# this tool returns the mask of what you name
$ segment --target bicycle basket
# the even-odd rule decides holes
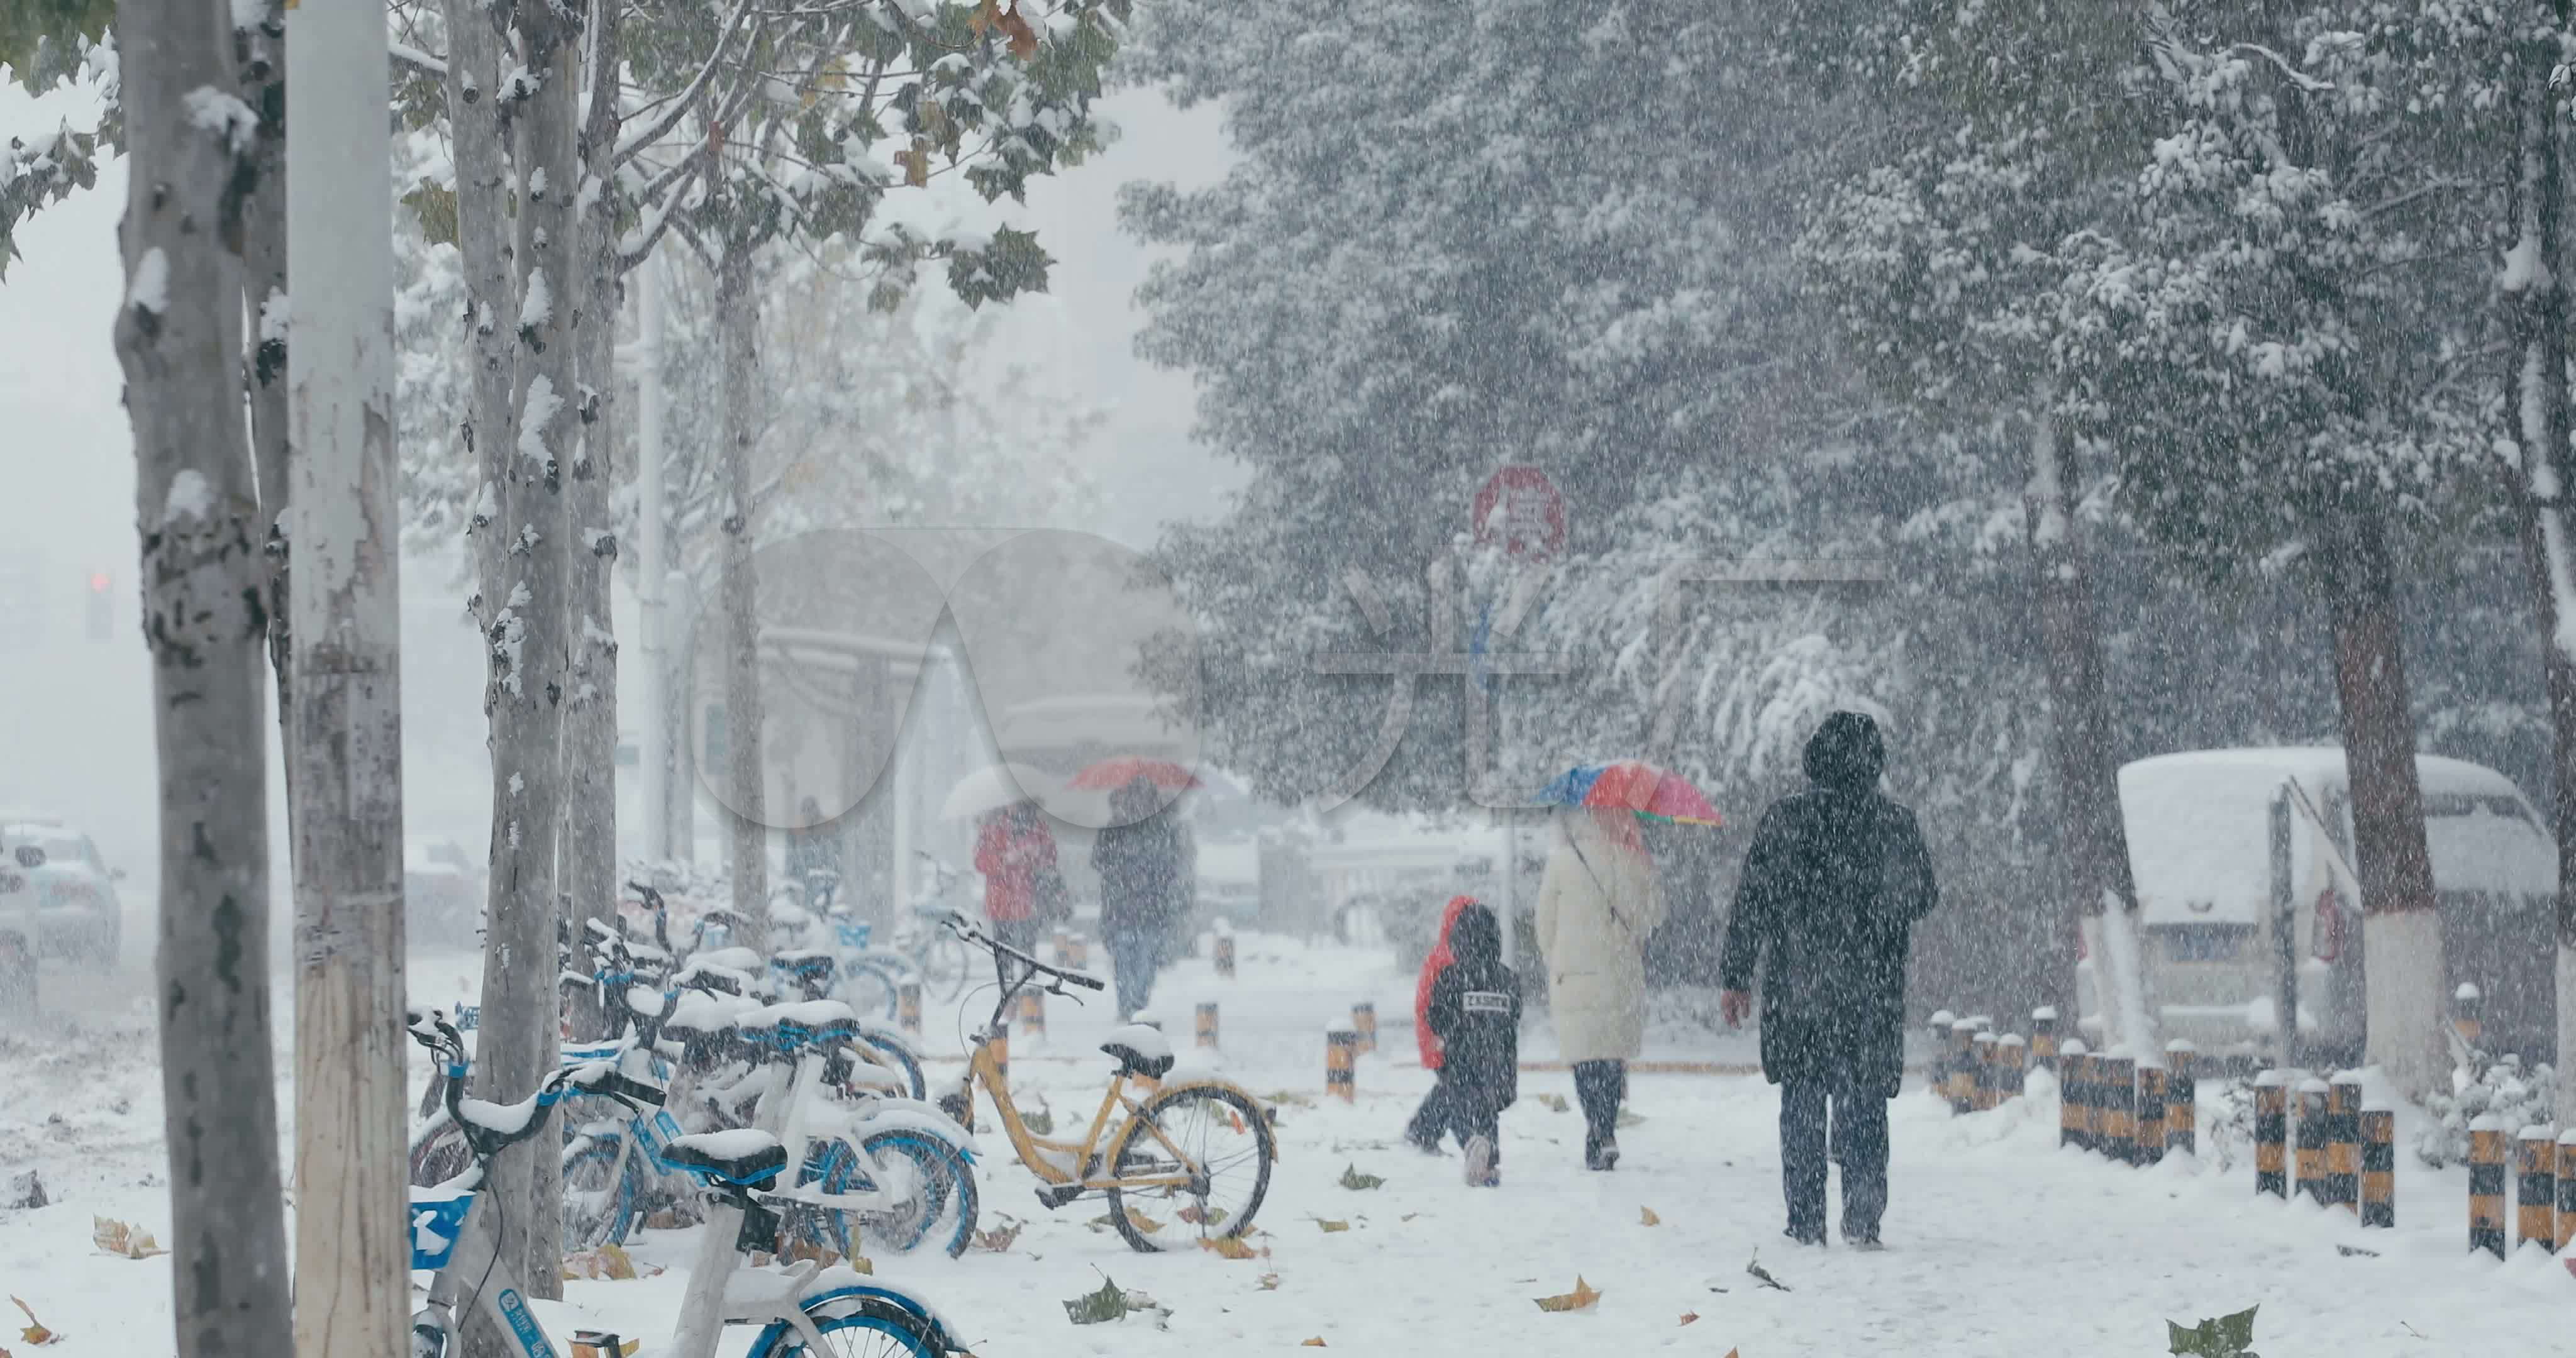
[[[417,1271],[434,1271],[446,1268],[475,1197],[474,1191],[452,1192],[414,1188],[409,1208],[412,1259],[410,1267]]]

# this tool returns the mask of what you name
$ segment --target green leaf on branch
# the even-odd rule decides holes
[[[954,293],[972,309],[987,301],[1006,301],[1023,292],[1046,292],[1049,268],[1054,261],[1038,244],[1034,233],[1004,228],[996,231],[980,252],[957,248],[950,252],[948,278]]]

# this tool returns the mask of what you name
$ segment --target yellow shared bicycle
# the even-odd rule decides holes
[[[966,1073],[940,1106],[962,1126],[973,1127],[974,1091],[979,1085],[991,1100],[1019,1161],[1040,1178],[1039,1200],[1052,1210],[1095,1193],[1106,1195],[1111,1223],[1134,1249],[1147,1252],[1197,1246],[1200,1241],[1234,1239],[1247,1231],[1265,1196],[1277,1151],[1269,1115],[1253,1094],[1212,1076],[1164,1084],[1176,1056],[1161,1031],[1138,1023],[1117,1029],[1101,1049],[1118,1064],[1096,1112],[1079,1141],[1058,1140],[1032,1131],[1011,1097],[1006,1074],[1008,1018],[1019,995],[1033,988],[1064,996],[1068,984],[1098,991],[1104,984],[1093,977],[1049,965],[992,937],[958,914],[943,923],[971,946],[992,952],[999,994],[990,1022],[975,1035]]]

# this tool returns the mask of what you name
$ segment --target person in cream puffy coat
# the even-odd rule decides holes
[[[1615,808],[1564,808],[1555,813],[1553,842],[1539,892],[1535,927],[1549,982],[1550,1010],[1562,1057],[1573,1065],[1576,1087],[1587,1120],[1586,1164],[1594,1170],[1612,1169],[1618,1157],[1614,1125],[1625,1092],[1626,1062],[1641,1054],[1644,1025],[1646,941],[1665,918],[1665,903],[1632,813]]]

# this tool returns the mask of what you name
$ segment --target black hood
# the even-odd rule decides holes
[[[1875,721],[1865,714],[1843,711],[1830,714],[1806,745],[1803,757],[1804,772],[1812,782],[1832,790],[1865,791],[1874,788],[1884,767],[1885,754],[1883,741]]]
[[[1449,937],[1452,953],[1459,962],[1485,966],[1499,964],[1501,951],[1499,927],[1495,915],[1481,903],[1469,905],[1462,910],[1452,926]]]

